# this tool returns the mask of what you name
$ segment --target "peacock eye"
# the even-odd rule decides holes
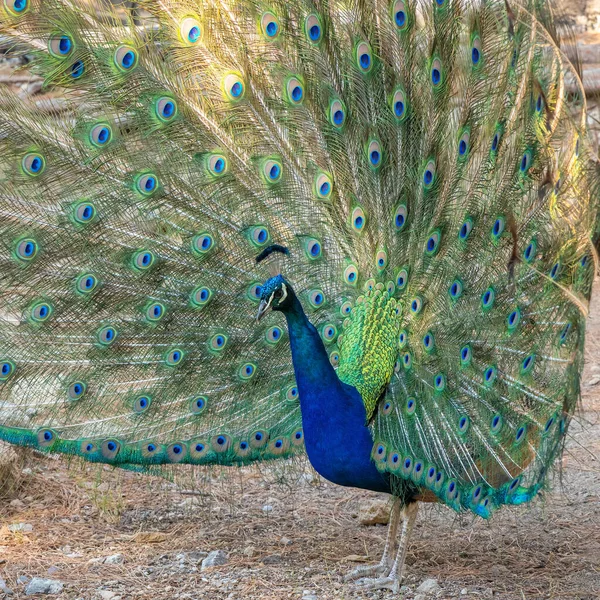
[[[277,299],[281,299],[283,295],[283,291],[281,289],[277,289],[273,294],[274,298]]]

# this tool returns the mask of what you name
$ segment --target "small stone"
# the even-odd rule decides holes
[[[122,554],[117,554],[106,557],[104,560],[104,564],[111,565],[123,564],[124,560],[124,558]]]
[[[316,595],[311,593],[307,590],[306,589],[303,593],[302,600],[318,600],[317,596]]]
[[[281,545],[288,546],[293,544],[293,542],[291,539],[284,536],[280,538],[279,542]]]
[[[597,385],[599,382],[600,384],[600,376],[598,375],[596,375],[592,377],[585,383],[586,387],[591,387]]]
[[[59,568],[55,566],[50,566],[47,571],[48,575],[52,575],[56,574],[60,570]]]
[[[97,590],[97,595],[103,600],[115,600],[117,596],[118,595],[114,592],[109,590]]]
[[[64,588],[64,584],[57,580],[45,579],[34,577],[27,585],[25,589],[25,595],[44,594],[60,594]]]
[[[248,546],[243,550],[243,554],[248,557],[251,558],[257,555],[258,554],[257,549],[253,546]]]
[[[371,503],[360,507],[359,512],[359,522],[363,525],[389,524],[390,508],[390,503],[386,500],[374,499]]]
[[[495,577],[502,577],[508,574],[509,573],[509,569],[505,566],[501,564],[496,564],[492,566],[489,573]]]
[[[273,506],[271,505],[265,505],[262,507],[262,511],[266,514],[273,512]]]
[[[201,571],[211,567],[225,565],[228,561],[227,555],[224,551],[220,550],[214,550],[216,551],[211,551],[205,559],[203,559],[201,567]]]
[[[482,596],[483,598],[492,599],[494,595],[493,589],[491,588],[487,588],[483,591]]]
[[[9,596],[14,594],[13,590],[7,586],[6,582],[4,579],[0,578],[0,592],[2,592],[6,595]]]
[[[272,554],[274,555],[269,555],[265,557],[261,560],[264,565],[270,565],[277,564],[281,563],[282,559],[280,555],[276,554]]]
[[[17,581],[19,584],[24,585],[30,582],[31,580],[31,578],[27,576],[23,575],[19,575],[21,576],[18,576]]]
[[[11,507],[17,508],[21,508],[25,506],[25,505],[20,499],[16,499],[11,500],[10,503],[9,503]]]
[[[415,595],[413,600],[427,600],[427,595],[425,594],[420,593]]]
[[[440,587],[436,579],[430,578],[425,580],[418,586],[416,592],[424,594],[433,594],[439,591]]]
[[[17,524],[12,524],[8,526],[9,531],[14,532],[32,532],[33,530],[33,525],[26,523],[15,523]]]
[[[468,590],[467,588],[463,588],[460,592],[460,595],[466,595],[468,594]]]

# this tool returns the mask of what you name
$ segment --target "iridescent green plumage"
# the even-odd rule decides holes
[[[0,120],[0,317],[0,438],[112,464],[235,463],[286,456],[302,449],[302,424],[286,332],[276,314],[254,323],[265,271],[253,258],[272,242],[291,249],[281,268],[320,334],[340,378],[361,392],[374,440],[373,459],[381,470],[428,489],[452,507],[488,515],[492,506],[528,499],[537,491],[558,451],[577,398],[584,334],[583,320],[593,279],[598,197],[596,159],[585,137],[585,99],[566,91],[578,75],[557,47],[544,6],[532,1],[513,7],[515,23],[502,2],[405,1],[147,1],[144,26],[62,0],[4,2],[0,32],[33,60],[31,67],[49,88],[64,87],[65,104],[48,115],[30,99],[6,95]]]

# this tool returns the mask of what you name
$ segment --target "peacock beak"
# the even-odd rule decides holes
[[[273,300],[273,296],[272,294],[269,300],[270,301],[262,300],[261,300],[256,318],[256,321],[259,322],[266,313],[268,310],[271,304],[272,298]]]

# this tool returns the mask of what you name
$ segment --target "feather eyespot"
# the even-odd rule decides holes
[[[436,170],[436,166],[434,160],[429,160],[424,168],[422,177],[423,185],[426,189],[430,189],[433,185],[435,181]]]
[[[496,434],[500,432],[503,426],[503,419],[501,415],[499,414],[495,414],[491,421],[490,428],[491,429],[492,433]]]
[[[525,425],[521,425],[523,426],[519,427],[516,433],[515,437],[515,441],[517,444],[521,442],[525,437],[526,432],[527,430],[527,426]]]
[[[532,158],[532,152],[528,148],[524,153],[521,159],[519,168],[522,174],[526,174],[531,166]]]
[[[521,318],[521,312],[519,308],[514,309],[507,317],[506,321],[507,325],[509,331],[514,331],[518,326],[520,322]]]
[[[51,304],[44,302],[38,302],[33,305],[31,309],[30,315],[32,320],[39,323],[43,322],[49,319],[53,312],[53,308]]]
[[[309,259],[314,260],[321,258],[322,254],[322,244],[317,240],[312,238],[305,241],[305,250],[306,254]]]
[[[423,307],[423,301],[421,297],[415,297],[411,300],[410,305],[410,311],[415,315],[419,314],[421,311]]]
[[[402,472],[408,477],[411,473],[413,468],[414,462],[411,456],[405,456],[403,460],[402,467]]]
[[[138,55],[136,50],[130,46],[126,45],[119,46],[114,54],[113,59],[116,66],[123,72],[128,72],[132,70],[136,67],[138,60]]]
[[[321,172],[315,179],[315,190],[316,196],[320,199],[327,199],[331,196],[333,189],[333,185],[331,180],[329,176]]]
[[[157,118],[161,121],[166,123],[172,121],[177,115],[177,105],[176,101],[172,98],[164,96],[157,99],[154,105],[154,111]]]
[[[496,295],[494,288],[490,287],[482,294],[481,300],[481,304],[483,311],[488,310],[492,308],[494,304]]]
[[[329,358],[330,364],[335,367],[337,367],[339,363],[339,353],[336,351],[334,351],[330,353]]]
[[[146,412],[149,408],[151,404],[152,400],[150,396],[146,395],[142,395],[135,398],[133,404],[133,411],[138,414]]]
[[[265,334],[265,337],[268,343],[273,344],[277,344],[281,340],[283,336],[283,332],[281,328],[277,326],[273,326],[267,330]]]
[[[242,99],[245,94],[245,87],[243,79],[236,73],[227,73],[223,79],[223,88],[227,97],[231,101],[236,102]]]
[[[524,374],[529,373],[533,368],[536,356],[535,354],[530,354],[522,361],[521,366],[521,373]]]
[[[340,307],[340,313],[342,317],[346,317],[350,315],[352,311],[352,303],[349,301],[345,301]]]
[[[449,295],[452,300],[456,300],[461,297],[464,289],[462,281],[458,279],[455,279],[450,286],[448,290]]]
[[[190,404],[190,409],[193,414],[198,414],[202,413],[205,409],[207,405],[207,398],[204,396],[199,396],[194,398],[193,398]]]
[[[505,228],[505,219],[503,216],[499,216],[495,221],[491,231],[491,235],[494,241],[498,240],[504,232]]]
[[[334,341],[337,335],[337,329],[334,325],[329,323],[324,325],[321,329],[321,335],[325,343],[330,343]]]
[[[399,88],[394,92],[391,103],[393,114],[397,121],[403,121],[407,114],[407,102],[406,95],[403,89]]]
[[[227,172],[228,164],[226,157],[220,154],[210,154],[206,162],[206,167],[209,173],[213,176],[217,177],[222,175]]]
[[[280,32],[280,27],[279,22],[277,18],[272,12],[267,12],[262,15],[261,20],[261,29],[263,34],[267,40],[271,41],[277,38]]]
[[[465,241],[469,236],[473,228],[473,220],[469,217],[467,217],[460,227],[459,232],[459,236],[460,240]]]
[[[406,204],[400,204],[395,211],[393,220],[395,228],[398,232],[403,230],[406,224],[408,215],[408,210]]]
[[[470,137],[470,132],[465,130],[459,138],[458,147],[458,157],[460,161],[464,160],[468,157],[470,146],[469,147]]]
[[[211,440],[213,450],[216,452],[226,452],[231,444],[231,440],[230,440],[228,435],[223,434],[217,435]]]
[[[215,244],[213,237],[209,233],[206,232],[195,235],[192,239],[191,248],[194,253],[200,256],[204,255],[214,248]]]
[[[472,40],[471,49],[471,60],[473,67],[477,67],[480,64],[482,56],[481,41],[480,37],[477,35],[475,35]]]
[[[402,356],[402,366],[403,366],[405,370],[409,370],[412,366],[412,356],[410,352],[406,351]]]
[[[303,431],[301,430],[297,430],[292,434],[291,439],[293,444],[297,446],[302,445],[304,440]]]
[[[219,333],[213,335],[209,340],[209,349],[213,351],[219,352],[223,350],[226,346],[228,341],[228,337],[224,334]]]
[[[364,211],[361,207],[355,207],[352,212],[351,217],[351,225],[353,230],[357,232],[362,232],[366,224],[366,217]]]
[[[344,271],[343,276],[344,282],[350,285],[356,285],[358,280],[358,270],[355,266],[351,264],[346,267]]]
[[[97,279],[94,275],[90,274],[83,274],[78,277],[76,281],[76,289],[79,293],[84,294],[88,294],[92,292],[96,287],[98,283]]]
[[[25,13],[29,9],[30,5],[29,0],[4,0],[4,4],[6,8],[9,12],[15,16],[19,16]]]
[[[21,165],[24,173],[33,177],[39,176],[45,169],[45,158],[41,154],[34,152],[30,152],[25,155],[21,161]]]
[[[497,376],[497,370],[495,366],[491,365],[484,370],[484,384],[488,387],[492,386],[496,380]]]
[[[253,243],[258,246],[264,246],[270,239],[270,235],[268,230],[264,227],[260,226],[256,226],[251,229],[250,234],[250,238]]]
[[[58,439],[56,432],[51,429],[44,428],[38,431],[37,436],[38,445],[43,448],[48,447],[55,443]]]
[[[434,387],[437,392],[441,392],[445,390],[446,384],[446,377],[443,373],[438,373],[434,378]]]
[[[69,400],[75,400],[80,399],[84,395],[86,391],[86,387],[87,387],[85,383],[80,381],[75,381],[69,385],[67,391],[67,395]]]
[[[459,433],[463,434],[467,432],[469,428],[470,424],[470,419],[466,416],[461,416],[458,422],[458,429]]]
[[[281,180],[282,174],[282,165],[280,161],[272,159],[265,160],[262,170],[262,174],[264,179],[267,183],[276,183]]]
[[[388,262],[388,257],[387,252],[383,251],[385,250],[380,250],[377,254],[375,258],[375,260],[376,268],[380,271],[384,270],[387,266]]]
[[[330,103],[329,108],[329,120],[332,126],[337,129],[341,129],[345,123],[346,117],[346,109],[344,104],[341,100],[337,99],[333,99]]]
[[[369,45],[366,41],[362,41],[356,46],[355,54],[357,65],[360,71],[364,73],[368,73],[371,69],[373,65],[373,60],[372,53],[371,49]]]
[[[182,443],[175,443],[168,446],[167,451],[167,455],[171,463],[177,463],[182,461],[186,458],[187,454],[187,446]]]
[[[135,180],[135,186],[137,191],[143,196],[147,197],[153,194],[158,188],[158,178],[152,173],[145,173],[137,176]]]
[[[544,106],[544,103],[542,93],[538,94],[536,102],[535,107],[536,112],[539,113],[541,112]]]
[[[239,377],[243,380],[249,380],[253,378],[256,373],[257,369],[255,364],[249,362],[244,364],[240,367],[238,371]]]
[[[310,14],[305,18],[304,26],[305,32],[309,41],[313,44],[318,44],[322,39],[322,26],[319,17],[315,14]]]
[[[165,308],[163,304],[159,302],[154,302],[149,304],[145,311],[145,317],[148,321],[153,322],[158,322],[164,317],[166,312]]]
[[[377,169],[381,165],[382,159],[382,154],[380,142],[376,140],[372,140],[369,144],[367,150],[367,154],[369,162],[369,166],[374,169]]]
[[[561,332],[559,340],[560,344],[564,344],[572,328],[572,324],[571,323],[567,323],[563,328]]]
[[[28,262],[32,260],[38,254],[39,248],[38,244],[35,240],[30,238],[25,239],[21,240],[17,243],[15,250],[16,257],[23,261]]]
[[[210,288],[203,286],[194,289],[190,297],[191,302],[193,306],[197,308],[201,308],[205,306],[209,302],[212,297],[212,291]]]
[[[188,45],[195,45],[201,40],[202,30],[199,22],[194,17],[186,17],[181,22],[179,29],[179,33],[182,40]]]
[[[415,413],[417,405],[416,399],[412,397],[408,397],[406,401],[405,410],[405,412],[409,415],[411,415]]]
[[[110,326],[105,326],[99,330],[97,334],[97,338],[99,343],[104,346],[108,346],[112,345],[115,341],[117,337],[117,332],[115,328]]]
[[[109,124],[105,123],[99,123],[92,128],[89,135],[89,140],[92,145],[99,148],[104,147],[109,144],[112,139],[112,130]]]
[[[185,355],[183,351],[178,348],[176,348],[169,351],[165,356],[165,361],[168,366],[176,366],[180,364],[183,360]]]
[[[398,273],[396,277],[396,285],[399,291],[403,291],[406,287],[408,283],[408,279],[409,275],[407,268],[402,268]]]
[[[5,360],[0,361],[0,381],[3,382],[7,380],[10,376],[14,374],[15,370],[15,364],[10,360]]]
[[[471,346],[467,344],[461,348],[460,353],[460,358],[461,366],[467,366],[471,364],[472,358],[472,351]]]
[[[76,60],[71,66],[69,73],[71,78],[75,80],[80,79],[85,73],[85,63],[81,60]]]
[[[441,233],[439,230],[435,230],[435,231],[431,233],[425,244],[425,252],[428,256],[432,256],[436,254],[438,250],[441,239]]]
[[[434,334],[430,331],[428,331],[423,337],[422,341],[423,345],[424,348],[427,353],[431,353],[434,349],[435,345]]]
[[[408,24],[408,18],[405,3],[403,0],[396,0],[393,6],[392,11],[394,22],[397,28],[401,31],[405,30]]]
[[[310,291],[308,297],[310,305],[314,308],[317,308],[323,305],[325,301],[325,296],[322,290],[318,289]]]
[[[286,399],[292,401],[294,401],[298,399],[299,395],[297,386],[293,385],[288,388],[286,392]]]
[[[79,224],[84,225],[89,223],[94,220],[97,214],[94,204],[85,201],[76,204],[73,206],[72,213],[73,219]]]
[[[65,34],[57,34],[50,37],[48,44],[49,53],[58,58],[63,58],[69,55],[73,50],[74,46],[72,38]]]
[[[439,58],[433,58],[431,65],[430,74],[431,82],[435,88],[439,87],[443,82],[443,72],[442,63]]]
[[[554,280],[556,280],[560,274],[561,270],[561,264],[560,260],[553,265],[549,273],[550,278]]]
[[[288,100],[291,104],[295,105],[299,105],[303,102],[304,98],[304,86],[300,79],[296,77],[292,77],[287,80],[286,86],[286,92]]]
[[[135,269],[141,271],[145,271],[149,269],[155,264],[156,258],[154,254],[150,251],[145,250],[141,250],[133,254],[133,265]]]
[[[408,331],[406,330],[402,330],[399,335],[399,348],[401,349],[405,347],[408,342]]]

